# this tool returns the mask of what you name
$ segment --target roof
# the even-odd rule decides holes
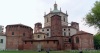
[[[34,24],[36,25],[43,25],[39,22],[37,23]]]
[[[12,25],[8,25],[5,27],[10,26],[23,26],[31,28],[32,27],[22,24],[10,24]]]
[[[60,13],[66,15],[67,16],[69,15],[62,12],[52,12],[51,10],[51,12],[45,15],[44,17],[49,15],[50,14],[56,14]]]
[[[90,34],[93,35],[93,34],[83,31],[79,31],[75,34],[73,35],[77,35],[86,34]]]
[[[50,12],[55,12],[53,13],[58,12],[62,12],[58,10],[54,10]]]
[[[54,5],[54,9],[50,11],[51,12],[44,16],[44,17],[50,14],[54,14],[58,13],[56,14],[61,13],[65,15],[68,16],[66,12],[66,14],[61,11],[61,7],[60,10],[58,10],[56,2]]]

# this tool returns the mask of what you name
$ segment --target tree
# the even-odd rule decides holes
[[[99,29],[100,29],[100,1],[96,1],[93,8],[91,10],[86,16],[85,19],[86,24],[90,26],[93,26]]]
[[[95,49],[100,49],[100,33],[97,33],[94,37],[94,45]]]

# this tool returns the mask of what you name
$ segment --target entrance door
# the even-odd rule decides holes
[[[41,44],[39,42],[37,45],[37,50],[40,51],[41,51]]]

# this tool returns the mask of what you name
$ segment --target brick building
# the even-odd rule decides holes
[[[23,49],[23,43],[22,39],[27,39],[25,38],[30,39],[33,34],[33,29],[31,27],[21,24],[15,24],[13,25],[7,25],[6,28],[6,38],[7,36],[6,41],[6,49],[10,50],[14,50]]]
[[[80,31],[78,32],[72,36],[73,43],[72,41],[73,45],[72,43],[73,47],[72,49],[93,49],[94,48],[93,43],[94,45],[93,41],[93,37],[92,34],[82,31]]]
[[[2,33],[0,33],[0,50],[5,50],[6,48],[6,35]]]
[[[44,50],[48,48],[51,50],[64,50],[79,49],[91,49],[95,48],[92,46],[94,46],[93,41],[93,34],[87,33],[89,32],[80,31],[79,28],[79,23],[75,22],[73,22],[69,23],[68,20],[68,16],[67,12],[65,13],[64,13],[60,10],[62,9],[58,10],[57,5],[55,2],[54,6],[54,10],[52,10],[47,14],[44,15],[44,26],[43,28],[41,23],[36,23],[34,28],[34,32],[33,34],[33,29],[30,27],[22,24],[8,25],[6,27],[6,32],[7,38],[6,49],[10,49],[25,50]],[[69,25],[70,23],[70,27]]]

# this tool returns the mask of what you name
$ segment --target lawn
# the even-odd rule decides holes
[[[40,52],[34,51],[0,51],[0,53],[47,53],[44,51]],[[50,53],[79,53],[79,51],[72,50],[70,51],[50,51]],[[83,53],[100,53],[100,50],[92,50],[90,51],[83,51]]]

